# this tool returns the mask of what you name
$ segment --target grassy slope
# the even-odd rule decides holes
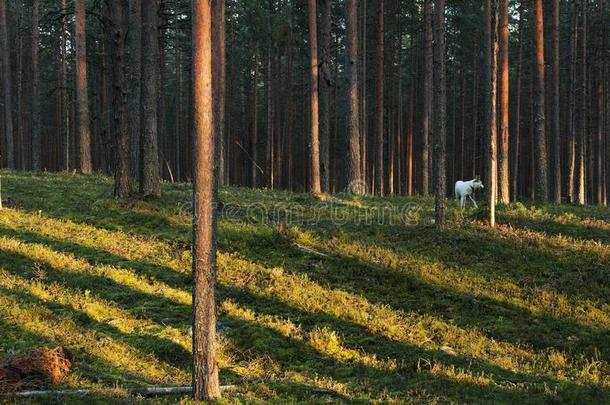
[[[610,402],[610,211],[596,208],[507,206],[500,209],[500,227],[491,231],[476,219],[480,212],[450,210],[451,226],[440,235],[430,223],[432,201],[421,198],[376,199],[344,197],[316,199],[307,195],[230,188],[220,192],[224,216],[219,225],[219,302],[222,383],[239,385],[224,395],[227,401],[267,401],[498,402]],[[76,370],[64,385],[72,387],[100,387],[189,384],[190,330],[190,189],[185,185],[165,185],[163,198],[149,201],[118,201],[110,197],[111,181],[105,177],[2,173],[2,193],[16,200],[19,208],[0,212],[0,353],[14,348],[18,353],[39,345],[63,345],[76,355]],[[383,225],[362,223],[365,213],[380,207],[399,209],[405,205],[411,208],[406,216],[390,214]],[[269,207],[291,207],[292,223],[281,236],[273,222],[284,212]],[[126,400],[120,389],[94,397],[101,402]],[[332,390],[332,395],[317,393],[318,388]],[[157,402],[176,402],[178,398],[164,398]]]

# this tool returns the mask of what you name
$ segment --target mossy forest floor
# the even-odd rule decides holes
[[[319,196],[223,187],[220,194],[218,297],[221,383],[236,385],[224,393],[224,403],[276,402],[491,403],[610,403],[610,210],[592,207],[511,205],[499,208],[499,226],[493,230],[483,225],[483,212],[470,208],[461,213],[451,201],[449,228],[440,234],[432,223],[432,199],[423,198],[371,198],[347,196]],[[11,197],[18,206],[0,211],[0,353],[23,352],[39,346],[62,346],[75,355],[75,369],[62,386],[73,388],[101,388],[107,390],[85,398],[46,399],[45,403],[119,403],[134,401],[120,387],[190,384],[190,242],[191,188],[185,184],[164,184],[162,197],[143,201],[113,199],[111,179],[104,177],[2,172],[2,198]],[[188,396],[152,399],[153,403],[189,402]]]

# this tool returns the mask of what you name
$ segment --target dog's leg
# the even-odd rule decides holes
[[[465,201],[465,196],[461,196],[460,201],[460,206],[463,210],[464,209],[466,200]]]
[[[478,206],[476,202],[473,198],[474,197],[470,196],[469,197],[473,203],[476,209],[477,207],[478,209]]]

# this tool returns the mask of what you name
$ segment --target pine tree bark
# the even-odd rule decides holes
[[[250,113],[251,117],[250,140],[251,161],[250,167],[251,187],[255,188],[258,187],[258,153],[258,92],[259,70],[259,54],[258,45],[255,45],[254,56],[254,63],[253,70],[254,72],[251,93]]]
[[[424,44],[423,95],[422,130],[422,189],[422,195],[429,195],[430,175],[430,140],[432,96],[433,83],[432,82],[433,75],[432,32],[432,0],[424,0]]]
[[[87,64],[86,19],[85,0],[75,0],[75,16],[76,62],[76,103],[77,111],[78,151],[78,166],[81,172],[87,174],[92,173],[92,164],[88,97],[87,80]]]
[[[216,213],[218,162],[216,150],[217,144],[214,122],[214,112],[212,90],[212,56],[211,0],[194,0],[192,5],[193,89],[194,182],[193,187],[193,312],[193,394],[196,401],[220,399],[220,391],[216,353],[216,315],[215,292],[216,266]]]
[[[141,0],[129,0],[129,33],[128,37],[129,45],[129,95],[128,99],[129,119],[130,156],[131,161],[130,163],[131,175],[134,180],[139,178],[140,164],[141,113],[141,89],[142,85],[141,81],[142,73],[142,9]]]
[[[383,0],[377,0],[377,29],[376,33],[377,37],[376,78],[376,115],[375,119],[376,124],[375,139],[375,190],[377,195],[384,195],[384,100],[384,9]]]
[[[113,120],[114,133],[113,140],[115,144],[116,160],[114,178],[114,196],[119,197],[128,196],[131,192],[130,163],[130,143],[128,123],[126,71],[125,58],[125,47],[127,28],[127,4],[122,0],[112,0],[109,5],[112,31],[110,49],[110,59],[112,64],[113,106],[114,115]]]
[[[219,169],[220,170],[218,179],[221,185],[227,184],[226,174],[225,147],[225,103],[226,81],[226,58],[225,35],[225,0],[213,0],[212,4],[213,10],[213,23],[212,23],[214,75],[213,83],[214,87],[215,122],[218,143]]]
[[[509,155],[509,72],[509,31],[508,27],[509,19],[509,7],[508,0],[500,0],[499,9],[499,35],[499,59],[500,83],[499,87],[500,97],[499,131],[498,166],[498,202],[506,204],[510,202],[510,196]]]
[[[60,72],[61,88],[60,92],[61,106],[61,146],[62,156],[61,160],[63,169],[67,171],[70,167],[70,159],[71,155],[70,150],[70,127],[69,118],[68,95],[67,86],[68,88],[67,63],[67,33],[68,29],[67,22],[68,21],[66,0],[61,0],[62,19],[61,50],[61,65]]]
[[[491,90],[487,96],[489,104],[487,121],[489,122],[487,137],[488,153],[487,152],[488,161],[487,165],[488,171],[488,190],[489,212],[489,226],[495,227],[495,208],[498,192],[497,147],[498,136],[497,131],[497,107],[496,103],[497,99],[498,43],[498,21],[499,17],[498,8],[498,0],[487,0],[485,3],[485,18],[490,20],[490,28],[491,43],[489,46],[489,53],[486,54],[486,65],[490,70],[489,74],[485,75],[490,79],[490,83],[485,85]]]
[[[32,80],[31,108],[32,138],[32,171],[40,171],[42,163],[41,148],[41,128],[40,105],[40,85],[39,62],[39,0],[33,0],[32,5],[32,29],[31,58]]]
[[[561,194],[562,190],[561,179],[561,145],[560,122],[560,68],[559,41],[560,17],[559,0],[552,0],[551,43],[551,58],[552,72],[551,95],[550,100],[552,104],[551,109],[552,154],[552,195],[551,200],[557,203],[561,203]]]
[[[143,196],[154,195],[160,195],[160,175],[158,145],[158,121],[159,39],[158,18],[159,0],[150,0],[142,4],[142,62],[141,113],[140,166],[140,192]]]
[[[319,61],[321,77],[319,91],[320,111],[319,131],[320,153],[320,172],[322,192],[330,192],[330,98],[332,85],[332,81],[330,69],[331,51],[331,24],[332,0],[320,0],[321,7],[320,30],[321,37],[320,40],[320,61]]]
[[[539,202],[545,203],[548,199],[547,164],[547,154],[545,128],[545,67],[543,13],[542,0],[534,0],[533,18],[534,52],[535,63],[534,74],[534,125],[535,147],[535,170],[536,174],[535,193],[535,199]]]
[[[346,0],[346,27],[347,35],[346,58],[346,72],[348,81],[347,86],[347,127],[348,145],[347,168],[347,191],[356,194],[361,194],[365,192],[361,176],[360,133],[358,85],[358,21],[357,12],[358,0]]]
[[[433,141],[434,155],[433,159],[435,196],[435,202],[436,224],[437,228],[442,229],[446,226],[446,112],[446,83],[445,60],[445,0],[436,0],[435,4],[434,47],[434,122]]]
[[[6,0],[0,0],[0,44],[2,51],[2,67],[3,81],[4,105],[4,116],[5,142],[6,150],[3,155],[6,166],[12,169],[16,168],[15,163],[14,138],[14,121],[12,103],[11,61],[9,44],[6,5]]]
[[[523,65],[523,30],[524,8],[524,4],[526,0],[521,0],[519,8],[518,41],[519,42],[518,49],[517,81],[516,86],[516,95],[515,118],[514,132],[513,136],[511,176],[511,188],[512,200],[516,202],[518,195],[518,188],[519,170],[521,125],[521,99],[522,87]]]
[[[318,69],[317,32],[317,19],[316,0],[308,0],[309,20],[310,59],[310,113],[311,115],[309,141],[310,161],[309,163],[310,175],[309,191],[313,193],[321,193],[320,172],[320,156],[319,133],[319,116],[318,93]]]

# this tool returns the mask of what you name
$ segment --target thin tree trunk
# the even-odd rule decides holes
[[[520,140],[521,118],[521,97],[522,87],[523,65],[523,32],[524,4],[525,0],[521,0],[519,8],[519,27],[518,25],[519,36],[517,76],[516,91],[515,121],[513,139],[513,149],[511,188],[512,198],[516,202],[518,195],[519,164],[520,154]]]
[[[92,164],[89,113],[87,81],[86,26],[86,19],[85,0],[75,0],[76,64],[76,93],[78,144],[78,162],[79,168],[82,173],[88,174],[92,172]]]
[[[557,203],[561,203],[561,193],[562,189],[561,184],[561,145],[560,122],[560,68],[559,41],[560,19],[559,0],[552,0],[552,12],[551,29],[552,35],[551,42],[551,56],[552,72],[551,95],[551,117],[552,149],[552,163],[553,167],[552,174],[552,195],[551,200]]]
[[[534,48],[535,65],[534,74],[535,89],[534,94],[534,106],[535,112],[534,116],[535,132],[535,167],[536,175],[535,200],[545,203],[548,199],[547,164],[546,138],[545,131],[545,75],[543,13],[542,0],[535,0],[533,14],[532,18],[533,22]]]
[[[4,102],[4,118],[5,140],[6,150],[4,154],[5,163],[8,168],[15,168],[14,139],[14,132],[13,128],[14,122],[12,103],[12,90],[11,69],[10,52],[8,36],[8,31],[6,9],[6,0],[0,0],[0,44],[2,51],[2,66],[3,80]]]
[[[506,204],[510,202],[509,152],[509,59],[509,31],[508,27],[509,19],[509,7],[508,0],[500,0],[499,10],[499,51],[500,83],[499,87],[500,99],[499,129],[498,168],[498,202]]]
[[[142,99],[140,112],[142,121],[140,145],[140,192],[143,196],[152,195],[160,195],[160,178],[158,144],[158,103],[159,55],[159,27],[158,20],[159,0],[150,0],[142,5],[142,60],[141,95]],[[206,2],[210,0],[200,0]]]
[[[214,74],[213,83],[214,87],[215,123],[218,142],[219,166],[220,170],[218,179],[221,185],[227,184],[225,152],[226,146],[224,141],[225,137],[225,103],[226,81],[226,58],[225,35],[225,0],[212,0],[213,14],[212,32],[213,40],[213,50]]]
[[[33,0],[32,5],[32,36],[31,51],[32,87],[31,101],[32,143],[32,171],[41,171],[41,128],[40,105],[40,85],[39,62],[39,0]]]
[[[141,93],[142,85],[141,81],[142,73],[142,9],[141,0],[129,0],[129,32],[128,37],[129,45],[129,95],[128,100],[129,118],[128,123],[129,127],[130,149],[131,160],[130,165],[131,171],[131,175],[134,180],[138,178],[140,170],[140,151],[141,125]]]
[[[358,85],[358,35],[357,0],[346,0],[346,14],[347,18],[346,25],[347,36],[346,57],[346,73],[348,81],[347,86],[347,126],[348,146],[347,169],[347,191],[356,194],[362,194],[364,190],[361,177],[360,136]]]
[[[66,0],[61,0],[62,14],[61,55],[61,67],[60,71],[61,83],[61,88],[60,92],[61,96],[61,131],[62,169],[69,170],[70,166],[70,159],[71,155],[70,150],[70,129],[69,116],[68,97],[67,56],[67,30],[68,32],[67,21],[68,21]]]
[[[432,30],[432,5],[431,0],[424,0],[424,65],[423,74],[424,78],[423,89],[422,140],[423,144],[422,149],[422,195],[429,195],[430,173],[429,165],[430,161],[430,129],[431,116],[433,79]]]
[[[376,116],[375,147],[376,156],[375,160],[376,164],[375,169],[375,190],[377,195],[384,195],[384,21],[383,0],[377,0],[377,50],[376,102]]]
[[[193,218],[193,335],[192,341],[193,363],[193,394],[196,401],[220,399],[219,368],[216,356],[216,314],[215,291],[216,267],[216,213],[218,162],[216,150],[217,141],[215,132],[212,87],[212,57],[211,0],[194,0],[192,5],[193,77],[193,127],[194,149]]]
[[[320,156],[319,133],[318,86],[318,63],[317,40],[317,21],[316,0],[308,0],[309,10],[309,29],[310,51],[310,100],[311,116],[309,141],[310,161],[310,184],[309,191],[313,193],[321,193],[320,174]]]
[[[259,54],[258,45],[256,45],[254,52],[254,73],[251,93],[251,108],[250,106],[251,116],[250,143],[251,159],[250,171],[251,179],[251,186],[254,188],[258,187],[258,182],[257,178],[258,174],[258,164],[257,162],[258,156],[258,83],[259,77]]]
[[[446,224],[446,114],[446,83],[445,60],[445,0],[438,0],[435,2],[434,51],[434,78],[433,82],[435,87],[434,92],[434,124],[433,141],[434,154],[433,163],[434,169],[436,226],[440,229],[444,228]]]
[[[487,0],[485,4],[486,11],[486,19],[491,19],[490,29],[491,41],[489,52],[486,56],[486,66],[491,69],[487,77],[490,79],[490,83],[485,85],[491,90],[488,96],[489,107],[487,120],[489,122],[487,138],[488,136],[488,189],[489,211],[489,223],[491,227],[495,227],[495,208],[498,191],[497,148],[498,135],[497,132],[498,127],[496,122],[497,116],[497,81],[498,77],[497,73],[498,67],[498,21],[499,17],[498,8],[498,0]]]
[[[321,58],[319,62],[321,72],[321,76],[319,92],[320,102],[320,125],[319,129],[320,153],[320,162],[321,168],[320,172],[322,192],[330,192],[330,98],[332,85],[332,81],[330,69],[331,53],[331,24],[332,0],[321,0],[321,27],[320,27],[321,39],[320,48]]]
[[[127,27],[127,21],[125,13],[125,4],[123,0],[112,0],[109,7],[111,16],[112,26],[112,39],[110,53],[110,58],[112,62],[113,105],[114,117],[113,121],[114,127],[114,138],[116,155],[116,163],[114,181],[114,195],[118,197],[125,197],[131,193],[129,138],[127,102],[127,93],[125,57],[125,47]]]

